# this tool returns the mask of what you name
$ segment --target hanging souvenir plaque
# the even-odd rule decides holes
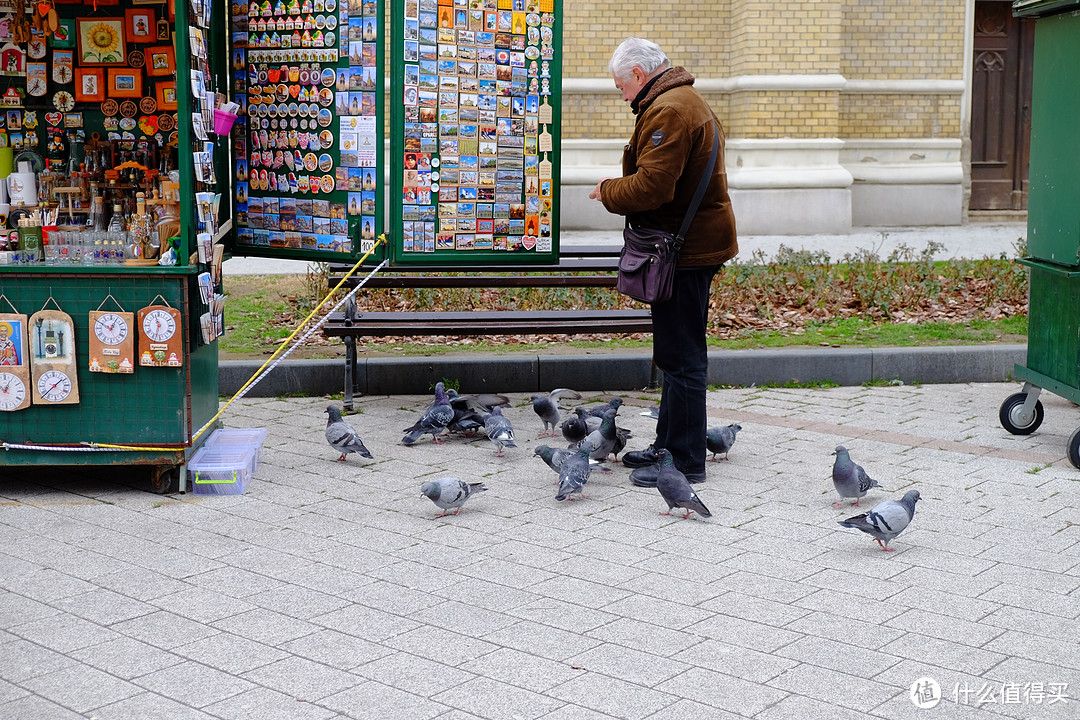
[[[97,310],[89,312],[89,325],[91,332],[89,339],[89,372],[127,374],[134,373],[134,314],[123,310],[110,294]],[[101,307],[112,298],[119,311],[102,311]]]
[[[27,316],[16,313],[0,314],[0,411],[14,411],[28,408],[31,403],[30,376],[26,340]]]
[[[79,400],[75,346],[74,325],[70,316],[61,310],[52,297],[45,304],[53,303],[57,310],[42,309],[30,317],[27,328],[29,338],[32,398],[34,403],[49,405],[77,404]]]
[[[139,365],[149,367],[181,367],[183,357],[181,312],[166,304],[146,306],[138,311],[139,351]]]

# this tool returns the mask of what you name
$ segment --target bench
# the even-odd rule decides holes
[[[652,332],[651,312],[648,308],[522,311],[512,310],[444,312],[419,311],[387,312],[358,312],[351,299],[344,311],[331,314],[322,329],[323,336],[343,338],[346,351],[344,406],[351,410],[356,387],[356,337],[488,335],[511,334],[531,335],[540,334],[631,333]],[[548,265],[434,266],[376,274],[363,287],[376,289],[397,288],[530,288],[615,287],[618,258],[618,246],[563,246],[558,264]],[[335,264],[330,266],[328,281],[332,289],[351,266]],[[363,276],[359,273],[348,279],[343,287],[355,287]],[[655,386],[657,372],[654,365],[650,384]]]

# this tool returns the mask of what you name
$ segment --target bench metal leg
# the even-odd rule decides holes
[[[343,405],[345,410],[349,411],[353,411],[353,402],[356,372],[356,347],[355,338],[349,336],[344,338],[346,351],[345,356],[346,361],[345,372]]]
[[[659,388],[658,375],[659,371],[655,360],[651,361],[650,377],[648,385],[644,390],[648,392],[656,392]]]

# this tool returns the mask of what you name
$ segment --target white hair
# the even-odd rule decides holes
[[[642,38],[628,38],[619,45],[614,52],[608,65],[609,72],[615,77],[620,79],[627,78],[634,67],[640,67],[648,76],[659,69],[667,69],[670,65],[670,60],[658,44]]]

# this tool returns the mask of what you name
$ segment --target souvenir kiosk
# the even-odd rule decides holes
[[[154,490],[172,489],[218,412],[217,337],[224,331],[221,262],[227,254],[353,263],[375,246],[378,232],[389,236],[367,262],[391,261],[391,267],[557,263],[558,257],[559,88],[561,8],[551,0],[393,0],[390,39],[382,37],[384,5],[376,0],[255,0],[248,2],[93,0],[88,4],[53,1],[0,9],[0,96],[4,104],[0,134],[0,213],[6,216],[0,266],[0,466],[145,465]],[[390,160],[384,158],[385,103],[390,102]],[[390,87],[384,96],[386,48],[391,58]]]

